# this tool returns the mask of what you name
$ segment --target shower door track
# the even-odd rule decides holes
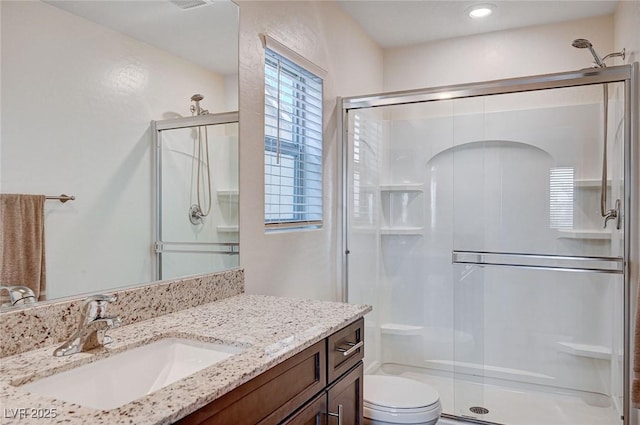
[[[623,413],[621,419],[624,425],[631,425],[631,283],[639,281],[637,260],[640,252],[640,242],[637,237],[632,240],[632,235],[638,235],[638,194],[632,191],[632,187],[639,187],[638,164],[638,75],[639,69],[638,62],[632,64],[602,68],[591,68],[574,71],[455,85],[382,93],[342,98],[338,97],[338,107],[342,112],[338,117],[338,127],[342,141],[342,159],[340,172],[342,176],[341,195],[343,210],[341,221],[342,231],[341,276],[341,291],[343,302],[348,300],[349,225],[348,150],[348,112],[353,110],[386,106],[428,102],[524,92],[618,82],[624,83],[624,214],[625,219],[624,234],[624,255],[622,259],[622,272],[624,276],[624,316],[623,331],[624,335],[623,390]],[[631,268],[631,258],[635,262]]]

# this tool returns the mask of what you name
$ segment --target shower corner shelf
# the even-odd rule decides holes
[[[557,235],[557,239],[566,239],[601,240],[605,241],[611,239],[611,231],[607,230],[580,229],[563,230],[559,229]]]
[[[582,344],[570,342],[557,342],[560,351],[576,356],[607,360],[611,360],[612,353],[611,349],[608,347],[596,345]]]
[[[238,197],[239,195],[239,191],[237,190],[230,189],[228,190],[217,190],[216,192],[218,197],[226,199],[226,198],[230,199],[230,200]]]
[[[238,233],[239,231],[239,226],[237,225],[218,225],[220,226],[216,226],[216,230],[221,233]]]
[[[425,184],[419,183],[402,183],[400,184],[380,184],[379,188],[381,192],[422,192]]]
[[[370,225],[357,225],[359,226],[354,225],[353,227],[352,225],[352,230],[354,233],[361,234],[373,234],[377,233],[378,228],[376,226]]]
[[[602,187],[601,186],[601,179],[589,179],[583,178],[581,179],[575,179],[574,182],[574,186],[577,188],[584,188],[586,189],[591,188],[593,189]],[[606,181],[608,186],[610,187],[612,183],[611,179],[610,179]]]
[[[407,325],[403,324],[389,323],[385,323],[380,325],[380,332],[383,334],[394,335],[407,336],[420,335],[422,334],[423,326]]]
[[[384,227],[380,228],[380,235],[391,235],[400,236],[404,235],[411,236],[422,236],[423,227]]]

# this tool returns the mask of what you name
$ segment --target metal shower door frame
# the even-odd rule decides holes
[[[638,289],[633,282],[640,281],[640,215],[640,195],[631,188],[640,188],[639,168],[639,103],[638,82],[639,64],[635,62],[631,64],[604,68],[591,68],[574,71],[481,82],[349,97],[337,99],[338,107],[341,112],[338,117],[338,130],[341,134],[342,150],[342,157],[340,173],[342,177],[341,193],[342,211],[339,224],[342,228],[342,250],[339,254],[340,276],[341,285],[338,289],[343,301],[348,301],[349,227],[350,206],[348,181],[349,171],[348,115],[351,110],[476,97],[582,86],[607,83],[624,83],[624,251],[622,269],[624,276],[623,331],[624,335],[623,390],[623,425],[632,425],[631,388],[632,297]]]
[[[186,249],[180,247],[186,245],[179,242],[171,242],[163,241],[162,232],[162,146],[162,131],[203,126],[239,123],[239,111],[233,111],[224,113],[208,114],[155,121],[151,121],[150,127],[152,134],[153,162],[154,210],[154,260],[155,280],[162,280],[162,254],[166,252],[211,253],[223,253],[239,255],[239,248],[238,243],[189,243]]]

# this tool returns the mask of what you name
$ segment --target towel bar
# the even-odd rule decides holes
[[[71,196],[64,194],[62,194],[58,196],[46,196],[45,199],[50,200],[58,200],[62,203],[64,203],[71,200],[71,201],[75,200],[75,196]]]

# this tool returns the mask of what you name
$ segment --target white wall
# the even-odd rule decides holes
[[[384,63],[384,90],[390,91],[458,84],[565,71],[589,67],[592,61],[591,56],[588,51],[571,47],[571,42],[577,38],[588,38],[602,56],[613,50],[613,18],[608,16],[554,24],[544,25],[443,40],[414,46],[385,50]]]
[[[222,77],[167,53],[44,3],[2,1],[2,110],[1,191],[7,193],[37,193],[51,195],[65,193],[76,196],[76,200],[65,204],[52,201],[46,203],[47,280],[51,298],[152,280],[152,190],[150,121],[189,114],[189,97],[199,92],[206,96],[202,106],[210,110],[221,110],[224,105],[224,82]]]
[[[349,16],[332,2],[292,2],[240,1],[240,171],[240,220],[241,266],[245,268],[247,292],[306,297],[330,300],[339,299],[337,265],[340,229],[338,225],[340,176],[338,175],[339,143],[336,132],[336,97],[375,92],[382,90],[382,52]],[[264,223],[264,117],[264,51],[259,38],[260,33],[266,33],[306,58],[328,71],[324,86],[324,224],[322,229],[315,230],[265,234]]]

